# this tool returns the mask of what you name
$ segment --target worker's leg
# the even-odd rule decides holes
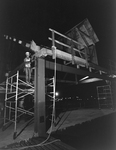
[[[26,78],[26,82],[28,82],[28,68],[25,68]]]
[[[30,83],[31,77],[31,68],[28,68],[28,80]]]

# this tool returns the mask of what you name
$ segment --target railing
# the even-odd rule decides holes
[[[67,51],[68,53],[72,54],[72,60],[74,56],[80,57],[80,58],[88,60],[86,59],[88,59],[87,56],[87,49],[86,45],[84,45],[81,43],[74,40],[56,31],[52,29],[48,29],[52,32],[52,38],[49,37],[48,39],[52,41],[52,48],[56,47],[56,43],[57,44],[57,48],[63,51]],[[83,45],[84,49],[79,50],[78,47],[80,45],[82,46]],[[59,35],[58,39],[55,39],[57,35],[58,37]]]

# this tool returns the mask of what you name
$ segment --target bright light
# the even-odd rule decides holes
[[[21,44],[22,44],[22,41],[20,39],[18,43]]]
[[[13,40],[14,41],[16,41],[15,37]]]
[[[103,80],[104,79],[95,78],[92,78],[82,81],[82,83],[87,83],[99,81]]]
[[[8,35],[6,35],[6,39],[8,39]]]
[[[86,76],[83,78],[79,80],[82,81],[90,77],[88,76]]]
[[[54,94],[57,96],[59,96],[59,93],[57,92]]]
[[[29,43],[28,43],[26,43],[26,47],[28,47],[29,49],[30,45]]]

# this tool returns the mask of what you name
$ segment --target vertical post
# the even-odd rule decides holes
[[[55,34],[53,30],[52,32],[52,50],[53,54],[52,57],[54,60],[56,56],[56,52],[55,41]]]
[[[14,132],[13,139],[17,138],[16,137],[17,131],[17,115],[18,111],[17,113],[18,110],[17,110],[18,96],[18,81],[19,75],[19,71],[17,71],[16,78],[16,90],[15,103],[15,110],[14,123]]]
[[[72,64],[74,64],[74,60],[75,52],[73,48],[74,48],[74,45],[72,39],[71,42],[71,48],[72,60]]]
[[[45,116],[45,60],[41,58],[36,58],[35,63],[35,97],[34,112],[35,110],[34,117],[34,131],[35,135],[41,137],[45,136],[46,129]]]
[[[13,81],[13,77],[11,77],[10,81],[11,79],[10,91],[11,93],[12,91],[12,87]]]
[[[11,120],[11,102],[9,102],[9,120]]]
[[[55,35],[53,30],[52,33],[52,46],[55,46]]]
[[[6,122],[6,114],[7,102],[7,98],[8,86],[8,78],[7,76],[6,82],[6,86],[5,97],[5,101],[4,114],[4,126]]]

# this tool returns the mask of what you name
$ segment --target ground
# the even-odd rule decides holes
[[[60,114],[58,119],[57,117],[57,120],[56,125],[53,129],[52,137],[58,138],[65,143],[77,149],[82,150],[115,150],[116,148],[115,140],[116,138],[116,132],[115,128],[116,124],[115,117],[116,119],[116,110],[108,109],[98,110],[100,109],[80,109],[76,110],[71,110]],[[26,123],[22,120],[19,124],[18,122],[17,134],[18,133],[20,133],[18,136],[14,141],[13,138],[13,131],[14,127],[13,124],[4,131],[3,132],[1,127],[0,131],[0,147],[7,145],[14,142],[22,140],[31,138],[33,136],[33,132],[34,124],[32,123],[25,127]],[[24,127],[24,129],[21,133],[19,132],[23,129]],[[49,129],[48,132],[49,134]]]

